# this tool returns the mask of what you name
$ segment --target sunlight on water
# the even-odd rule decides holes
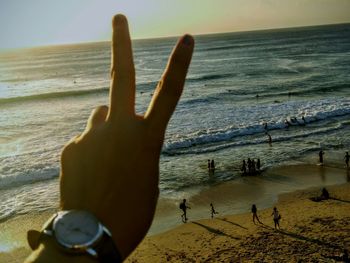
[[[345,150],[350,147],[350,127],[348,123],[350,112],[350,76],[349,72],[350,56],[350,32],[348,24],[322,27],[257,32],[196,36],[196,48],[186,82],[184,93],[168,126],[160,164],[160,184],[161,196],[169,196],[175,200],[186,195],[191,196],[215,184],[240,178],[240,165],[243,159],[260,157],[263,168],[293,163],[301,157],[319,150],[321,144],[328,152],[335,149]],[[92,110],[99,105],[108,104],[108,96],[110,61],[110,45],[106,42],[22,50],[0,55],[0,192],[0,203],[6,204],[0,212],[3,216],[53,208],[58,200],[57,182],[60,153],[63,146],[69,139],[81,133]],[[137,78],[136,111],[142,114],[146,110],[176,39],[169,38],[153,40],[142,40],[133,42]],[[218,168],[214,176],[207,176],[206,159],[215,159]],[[9,213],[10,201],[15,192],[18,196],[17,203]],[[266,130],[272,137],[272,147],[267,142]],[[30,198],[25,195],[29,192],[34,195]]]

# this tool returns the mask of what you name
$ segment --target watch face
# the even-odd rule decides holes
[[[53,222],[53,228],[55,235],[56,239],[59,243],[65,247],[78,249],[87,247],[95,243],[103,234],[103,228],[102,226],[94,215],[86,211],[76,210],[69,211],[60,212]]]

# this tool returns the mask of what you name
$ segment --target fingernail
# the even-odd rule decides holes
[[[127,20],[125,16],[121,14],[117,14],[119,15],[115,15],[113,18],[112,22],[113,26],[116,26],[124,24]]]
[[[192,37],[191,36],[186,34],[183,38],[182,41],[182,43],[188,46],[190,46],[192,43]]]

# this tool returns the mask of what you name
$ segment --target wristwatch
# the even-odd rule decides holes
[[[100,262],[105,263],[118,263],[123,261],[113,241],[110,231],[90,212],[82,210],[69,210],[67,211],[60,211],[50,218],[45,224],[41,232],[30,230],[27,236],[29,245],[33,250],[38,247],[43,238],[54,238],[56,242],[65,252],[73,254],[87,254],[95,258]]]

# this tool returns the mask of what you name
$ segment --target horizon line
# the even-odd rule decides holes
[[[345,25],[350,24],[350,20],[346,22],[335,23],[323,24],[319,24],[299,26],[281,27],[269,28],[265,28],[249,30],[226,31],[222,32],[208,32],[204,33],[190,34],[193,36],[222,35],[222,34],[239,33],[245,33],[263,31],[271,31],[276,30],[293,29],[313,27],[331,26],[338,25]],[[109,40],[100,40],[98,41],[93,41],[75,42],[57,43],[45,45],[29,46],[17,47],[11,48],[0,48],[0,53],[21,50],[31,49],[46,48],[64,46],[86,45],[91,44],[106,43],[111,41]],[[166,39],[180,37],[180,35],[171,35],[167,36],[161,36],[149,37],[133,38],[130,40],[135,41],[149,40]]]

